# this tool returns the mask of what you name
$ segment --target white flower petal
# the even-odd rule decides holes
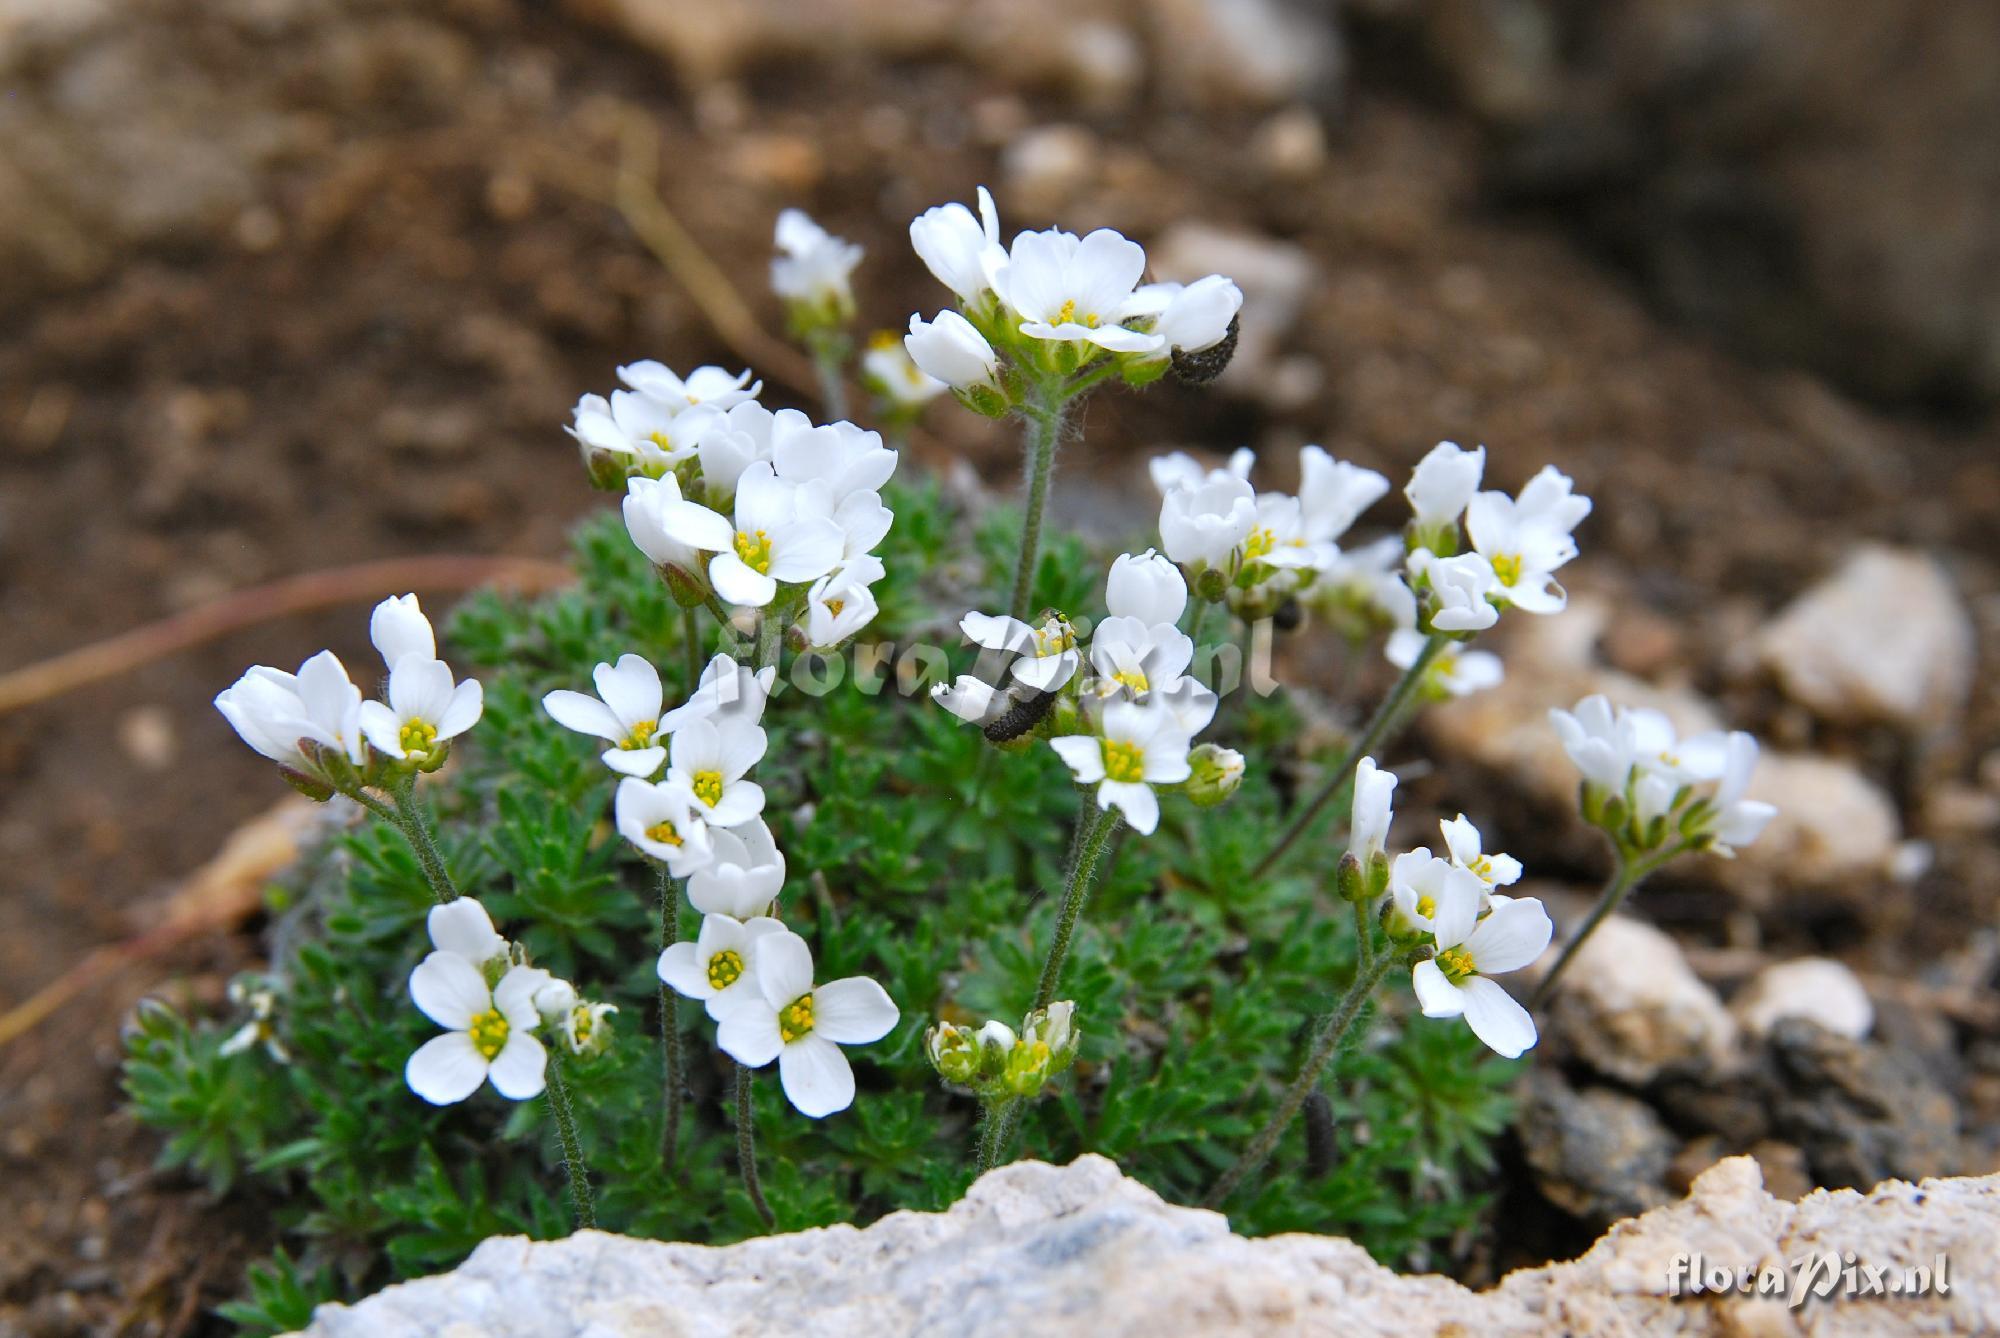
[[[783,1008],[813,989],[813,963],[809,947],[800,936],[788,931],[781,933],[771,933],[758,942],[757,971],[759,988],[768,1004],[775,1010]]]
[[[473,964],[455,953],[433,951],[413,970],[410,980],[411,997],[419,1009],[440,1026],[461,1031],[469,1026],[474,1016],[490,1008],[492,999],[484,978]]]
[[[759,1068],[777,1058],[783,1047],[776,1011],[767,1003],[753,998],[733,1008],[718,1020],[717,1045],[739,1063],[750,1068]]]
[[[1446,1018],[1458,1016],[1464,1011],[1465,1003],[1461,990],[1451,984],[1433,960],[1417,962],[1413,969],[1412,978],[1413,989],[1424,1015],[1436,1018]]]
[[[1539,1035],[1531,1015],[1496,982],[1482,977],[1474,977],[1467,980],[1459,992],[1466,1021],[1478,1038],[1497,1053],[1506,1058],[1515,1058],[1536,1044]]]
[[[433,1105],[450,1105],[464,1100],[476,1091],[487,1075],[489,1065],[464,1031],[451,1031],[430,1040],[412,1054],[406,1064],[405,1081],[415,1094]]]
[[[862,1044],[879,1040],[894,1028],[900,1016],[898,1009],[881,985],[869,978],[856,976],[840,979],[817,986],[814,990],[815,1033],[840,1044]]]
[[[786,1096],[800,1113],[812,1118],[822,1118],[847,1108],[854,1100],[855,1084],[850,1064],[837,1045],[814,1033],[784,1046],[779,1056],[780,1077]]]
[[[545,1091],[546,1052],[539,1040],[525,1030],[514,1029],[491,1065],[488,1076],[496,1091],[505,1098],[518,1101],[532,1099]]]

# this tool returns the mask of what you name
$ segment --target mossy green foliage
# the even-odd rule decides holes
[[[756,1085],[756,1117],[765,1188],[782,1231],[948,1205],[968,1186],[977,1104],[942,1087],[924,1059],[922,1033],[932,1019],[1020,1021],[1042,968],[1079,794],[1050,748],[1001,752],[915,691],[898,692],[892,655],[875,694],[856,686],[850,650],[845,681],[821,697],[785,686],[764,719],[773,743],[757,774],[790,869],[781,915],[812,943],[822,980],[863,972],[882,980],[904,1017],[883,1042],[851,1051],[861,1090],[851,1110],[817,1123],[792,1111],[768,1070]],[[407,976],[425,952],[429,890],[397,831],[362,819],[273,895],[272,975],[289,1063],[218,1049],[237,1019],[188,1020],[152,1004],[132,1033],[125,1086],[140,1116],[166,1134],[164,1159],[228,1193],[261,1193],[287,1243],[227,1313],[254,1332],[303,1324],[313,1302],[456,1264],[487,1235],[561,1236],[570,1228],[555,1132],[544,1101],[510,1104],[486,1089],[454,1108],[428,1107],[403,1085],[405,1058],[436,1030],[408,1001]],[[446,652],[486,681],[486,714],[443,776],[424,784],[454,876],[540,964],[619,1006],[608,1052],[567,1062],[603,1228],[665,1239],[728,1243],[761,1229],[736,1177],[725,1064],[698,1005],[681,1004],[693,1092],[675,1173],[660,1160],[663,1064],[657,1020],[658,911],[651,872],[609,828],[610,776],[591,741],[556,726],[538,706],[548,689],[587,686],[592,665],[638,649],[684,694],[688,672],[681,614],[612,515],[579,531],[575,588],[532,603],[481,594],[456,612]],[[1290,875],[1254,884],[1248,873],[1278,834],[1297,723],[1282,696],[1228,699],[1210,735],[1250,757],[1249,779],[1229,804],[1205,811],[1169,796],[1155,837],[1121,833],[1085,912],[1059,994],[1076,1000],[1084,1048],[1058,1095],[1027,1110],[1015,1154],[1062,1162],[1095,1150],[1174,1201],[1193,1202],[1243,1147],[1297,1068],[1314,1018],[1332,1005],[1352,973],[1353,922],[1329,886],[1339,850],[1329,829]],[[1336,1144],[1309,1172],[1301,1127],[1227,1206],[1238,1231],[1345,1233],[1398,1267],[1448,1267],[1447,1241],[1479,1218],[1489,1142],[1506,1120],[1509,1065],[1485,1057],[1464,1027],[1414,1017],[1399,983],[1392,1018],[1373,1017],[1326,1076]],[[954,669],[967,667],[954,622],[1007,582],[1015,519],[1000,512],[978,528],[973,565],[954,541],[965,523],[932,488],[893,487],[881,617],[864,641],[951,648]],[[1103,558],[1057,539],[1040,563],[1037,606],[1101,613]],[[705,659],[717,631],[702,614]]]

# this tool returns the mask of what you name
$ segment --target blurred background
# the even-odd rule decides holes
[[[1007,228],[1114,226],[1146,243],[1158,278],[1230,273],[1247,292],[1241,353],[1218,388],[1099,395],[1061,468],[1060,515],[1120,538],[1148,523],[1147,453],[1255,445],[1281,486],[1303,441],[1398,477],[1437,439],[1487,443],[1493,487],[1555,460],[1598,500],[1571,583],[1580,613],[1511,650],[1516,696],[1440,715],[1429,742],[1496,782],[1484,805],[1511,849],[1586,881],[1593,852],[1539,807],[1502,798],[1530,764],[1508,729],[1539,728],[1540,697],[1612,672],[1756,729],[1792,759],[1780,801],[1805,815],[1761,862],[1668,886],[1647,906],[1726,984],[1770,951],[1840,956],[1870,983],[1881,1037],[1918,1056],[1946,1102],[1951,1169],[1988,1169],[2000,1126],[2000,1027],[1991,1010],[2000,883],[2000,706],[1978,670],[2000,651],[2000,17],[1988,0],[1319,0],[433,0],[0,0],[0,1015],[0,1199],[17,1228],[0,1241],[0,1334],[183,1333],[226,1294],[264,1225],[148,1171],[155,1148],[115,1113],[118,1024],[143,992],[218,1005],[228,976],[257,963],[256,876],[294,828],[263,826],[237,865],[190,877],[282,793],[208,704],[251,661],[291,666],[323,644],[364,665],[367,602],[414,586],[435,609],[478,578],[547,581],[571,523],[596,507],[562,427],[575,400],[635,358],[759,367],[770,403],[818,407],[764,281],[775,213],[795,203],[869,251],[856,281],[866,330],[945,303],[906,245],[912,215],[990,184]],[[1012,438],[944,401],[932,408],[912,453],[968,491],[1013,485]],[[232,629],[181,651],[143,642],[111,675],[58,694],[82,669],[51,657],[305,573],[307,585],[223,607]]]

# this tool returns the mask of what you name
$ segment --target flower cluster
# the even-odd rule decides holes
[[[1713,731],[1680,740],[1672,723],[1661,711],[1616,707],[1600,694],[1579,701],[1573,711],[1552,710],[1549,715],[1569,757],[1582,775],[1581,805],[1586,819],[1609,834],[1624,857],[1693,850],[1732,856],[1736,848],[1753,842],[1776,813],[1774,805],[1744,797],[1759,752],[1755,739],[1747,733]]]
[[[831,649],[869,624],[878,609],[870,587],[885,574],[873,552],[894,521],[878,491],[894,473],[899,457],[877,434],[844,421],[817,426],[798,410],[769,410],[742,387],[748,372],[729,384],[736,401],[725,408],[682,402],[670,433],[638,443],[623,457],[624,517],[632,541],[659,569],[678,602],[689,608],[715,599],[744,608],[778,607],[790,618],[807,646]],[[660,376],[621,367],[619,375],[634,387],[680,381],[654,363]],[[613,413],[646,391],[614,392]],[[579,405],[577,434],[584,432],[584,405]],[[703,368],[688,384],[715,370]]]
[[[1444,855],[1421,846],[1390,857],[1385,847],[1397,778],[1366,757],[1356,766],[1351,842],[1336,879],[1344,897],[1374,907],[1391,941],[1413,957],[1412,984],[1423,1014],[1436,1018],[1463,1017],[1477,1037],[1497,1053],[1513,1059],[1537,1043],[1537,1028],[1527,1010],[1490,977],[1524,968],[1541,956],[1552,938],[1552,924],[1539,899],[1511,897],[1496,890],[1520,879],[1521,863],[1504,853],[1484,853],[1481,833],[1463,814],[1441,824]]]
[[[934,276],[954,292],[959,303],[928,320],[912,315],[905,344],[910,357],[925,373],[950,386],[963,404],[995,418],[1034,397],[1049,377],[1116,375],[1133,385],[1147,384],[1171,368],[1187,379],[1204,382],[1219,374],[1232,352],[1242,295],[1232,281],[1214,274],[1191,284],[1141,282],[1148,265],[1143,247],[1113,230],[1099,229],[1081,237],[1058,229],[1022,232],[1003,247],[997,209],[984,186],[977,191],[978,212],[956,202],[928,209],[910,224],[911,244]]]
[[[1073,1021],[1074,1002],[1058,1001],[1028,1014],[1019,1032],[996,1020],[972,1029],[941,1021],[927,1030],[924,1043],[931,1065],[946,1082],[987,1100],[1005,1097],[1031,1098],[1041,1095],[1050,1081],[1073,1064],[1082,1038]]]
[[[416,1095],[435,1105],[457,1104],[489,1082],[502,1097],[520,1102],[540,1095],[546,1087],[547,1051],[535,1032],[548,1028],[576,1055],[597,1053],[609,1042],[608,1016],[616,1006],[580,999],[572,985],[529,963],[524,949],[500,936],[483,906],[471,897],[462,897],[431,909],[427,926],[433,949],[412,972],[408,988],[417,1007],[444,1031],[413,1052],[405,1067],[405,1080]]]
[[[816,1118],[844,1109],[853,1099],[854,1078],[837,1046],[873,1042],[891,1030],[900,1014],[880,986],[859,976],[814,987],[810,948],[772,915],[786,876],[786,862],[763,817],[765,792],[749,775],[769,746],[761,722],[776,670],[755,673],[724,654],[710,660],[689,700],[669,712],[658,671],[640,655],[628,654],[595,669],[596,697],[565,689],[547,693],[543,707],[559,724],[610,743],[602,759],[620,778],[614,799],[615,827],[632,845],[686,883],[687,897],[704,917],[695,941],[668,944],[658,961],[658,977],[680,995],[699,1000],[719,1026],[718,1044],[737,1061],[753,1068],[778,1060],[783,1089],[798,1110]]]
[[[1081,784],[1095,785],[1100,808],[1119,810],[1134,829],[1147,835],[1155,830],[1160,812],[1155,787],[1183,787],[1203,803],[1219,803],[1242,780],[1242,756],[1210,745],[1197,750],[1191,740],[1213,720],[1217,695],[1189,673],[1195,644],[1177,625],[1188,602],[1187,585],[1173,562],[1150,550],[1117,557],[1108,576],[1106,601],[1109,612],[1083,644],[1068,617],[1049,611],[1036,624],[975,611],[961,619],[961,631],[983,651],[987,675],[967,674],[932,689],[933,699],[1001,744],[1025,737],[1047,738]]]
[[[437,657],[435,632],[413,593],[381,601],[371,614],[371,637],[387,668],[385,700],[367,700],[332,651],[320,651],[291,673],[258,664],[215,698],[216,707],[248,745],[277,764],[289,784],[312,797],[325,800],[335,793],[357,796],[364,787],[393,788],[419,772],[433,772],[445,764],[451,741],[472,727],[483,712],[483,690],[477,679],[457,680],[448,664]]]

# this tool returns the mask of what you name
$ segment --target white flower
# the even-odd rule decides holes
[[[1457,899],[1470,898],[1476,913],[1486,905],[1488,888],[1477,876],[1446,859],[1435,856],[1424,846],[1397,856],[1390,864],[1390,927],[1399,933],[1435,934],[1443,909]]]
[[[398,661],[389,674],[387,689],[388,703],[365,701],[360,708],[360,725],[372,746],[388,756],[422,765],[439,756],[439,746],[476,725],[483,711],[483,687],[476,678],[455,683],[451,669],[444,661],[410,656]]]
[[[1709,814],[1692,826],[1691,834],[1706,837],[1711,843],[1708,848],[1725,857],[1733,856],[1736,848],[1753,843],[1778,811],[1771,803],[1743,798],[1755,765],[1758,749],[1755,738],[1737,730],[1728,736],[1726,764],[1720,783],[1711,801]]]
[[[1436,603],[1430,624],[1438,631],[1479,631],[1493,627],[1499,619],[1499,609],[1491,601],[1499,588],[1490,563],[1479,553],[1468,553],[1441,559],[1427,549],[1419,548],[1409,554],[1408,568],[1414,582],[1427,583]]]
[[[602,1002],[592,1002],[579,1000],[563,1013],[559,1021],[566,1043],[573,1054],[581,1055],[602,1049],[607,1042],[606,1016],[620,1011],[616,1005]]]
[[[933,375],[917,364],[900,339],[890,332],[881,332],[872,338],[860,361],[860,373],[863,380],[892,407],[907,412],[919,408],[949,388],[945,381]]]
[[[1483,445],[1467,452],[1450,442],[1439,442],[1416,466],[1404,493],[1415,513],[1415,524],[1421,530],[1454,526],[1477,490],[1483,473],[1485,454]]]
[[[1432,658],[1425,674],[1426,681],[1451,697],[1461,697],[1496,686],[1504,680],[1504,666],[1498,655],[1488,651],[1470,649],[1457,642],[1447,642]],[[1399,627],[1389,635],[1385,647],[1386,658],[1398,668],[1407,670],[1415,663],[1428,638],[1409,627]]]
[[[1007,306],[1020,317],[1020,332],[1033,338],[1061,342],[1085,341],[1114,352],[1144,353],[1159,349],[1163,342],[1159,336],[1126,328],[1121,322],[1143,313],[1134,310],[1135,288],[1147,264],[1143,248],[1113,230],[1099,229],[1082,238],[1059,230],[1022,233],[1015,238],[1006,264],[995,277],[995,286]]]
[[[272,989],[245,978],[238,978],[230,983],[227,993],[230,1002],[249,1011],[249,1019],[218,1046],[218,1054],[225,1057],[241,1053],[256,1045],[262,1045],[270,1059],[279,1064],[289,1064],[292,1058],[277,1031],[275,1019],[277,996]]]
[[[993,201],[985,186],[977,188],[978,216],[962,204],[955,203],[929,208],[910,224],[911,245],[933,275],[969,305],[977,305],[995,286],[993,277],[1008,257],[999,240],[999,222]]]
[[[808,645],[815,648],[830,648],[840,645],[872,622],[880,610],[869,586],[886,574],[879,559],[864,555],[844,564],[833,572],[813,583],[808,591],[805,624]]]
[[[1483,853],[1483,836],[1462,812],[1455,819],[1441,821],[1440,825],[1451,862],[1478,877],[1487,888],[1512,884],[1521,877],[1522,867],[1519,861],[1504,853]]]
[[[1255,453],[1245,446],[1233,452],[1225,469],[1208,469],[1185,451],[1176,451],[1150,459],[1148,464],[1149,476],[1163,498],[1177,487],[1197,488],[1210,481],[1231,478],[1247,480],[1254,465]]]
[[[1219,703],[1217,695],[1191,675],[1162,684],[1157,681],[1147,697],[1148,704],[1165,711],[1178,731],[1192,738],[1206,728],[1213,719]]]
[[[676,476],[668,474],[658,479],[636,476],[627,480],[627,495],[623,500],[623,514],[629,537],[656,567],[673,571],[706,587],[702,549],[680,536],[694,530],[714,539],[728,534],[728,522],[703,506],[684,499]],[[702,531],[708,523],[703,517],[713,517],[718,525]]]
[[[1572,712],[1554,708],[1548,714],[1568,756],[1588,784],[1612,791],[1622,791],[1635,761],[1635,740],[1628,720],[1615,712],[1606,696],[1594,693],[1579,701]]]
[[[972,610],[961,619],[961,630],[974,644],[991,651],[1006,651],[1016,657],[1011,663],[1011,675],[1026,686],[1043,691],[1052,691],[1070,682],[1081,662],[1072,625],[1059,615],[1052,615],[1036,627],[1007,616],[993,616]]]
[[[1398,778],[1394,773],[1378,768],[1371,757],[1363,757],[1356,766],[1350,821],[1349,851],[1365,864],[1375,855],[1384,853],[1389,829],[1393,818],[1392,801]]]
[[[536,1010],[546,1024],[560,1024],[579,1002],[579,996],[571,983],[556,977],[548,971],[538,968],[528,968],[534,971],[540,982],[533,992],[532,997]]]
[[[1268,492],[1258,496],[1256,503],[1256,521],[1243,543],[1241,556],[1245,562],[1261,562],[1278,569],[1311,569],[1316,571],[1331,565],[1338,555],[1337,547],[1331,543],[1311,541],[1306,529],[1303,509],[1299,499],[1282,493]]]
[[[1007,696],[974,675],[959,675],[951,684],[935,683],[930,690],[932,700],[965,722],[983,725],[1000,714],[1007,706]]]
[[[779,584],[808,583],[831,570],[841,557],[845,537],[832,519],[801,507],[800,487],[777,477],[771,465],[758,462],[744,471],[735,497],[733,522],[713,511],[683,503],[662,508],[665,531],[680,542],[715,554],[707,573],[718,595],[732,604],[762,608],[775,598]]]
[[[1217,471],[1195,487],[1176,486],[1164,495],[1159,523],[1162,545],[1168,557],[1179,564],[1226,568],[1258,522],[1257,496],[1246,480]]]
[[[628,386],[668,407],[674,413],[704,405],[723,411],[761,394],[762,381],[752,383],[749,369],[733,377],[719,366],[698,367],[684,379],[657,361],[647,360],[617,368],[617,374]]]
[[[1446,889],[1433,930],[1437,955],[1414,966],[1412,984],[1424,1015],[1436,1018],[1463,1016],[1480,1041],[1504,1057],[1514,1059],[1536,1043],[1538,1035],[1532,1016],[1489,976],[1519,969],[1533,963],[1549,945],[1553,925],[1538,899],[1494,899],[1491,911],[1480,919],[1478,895],[1461,885]]]
[[[763,811],[764,795],[761,787],[743,777],[764,756],[768,738],[760,726],[741,720],[717,716],[692,719],[675,730],[671,740],[668,780],[695,798],[698,813],[706,824],[719,827],[737,826],[755,818]]]
[[[701,487],[704,498],[720,508],[733,498],[742,474],[753,464],[772,461],[776,414],[753,399],[732,406],[701,434],[696,453],[701,472]]]
[[[1134,695],[1150,693],[1155,686],[1168,687],[1178,684],[1184,676],[1194,653],[1193,641],[1168,621],[1149,625],[1134,617],[1110,616],[1099,623],[1092,635],[1089,651],[1090,665],[1102,684],[1113,685],[1100,691],[1121,689]]]
[[[693,872],[688,881],[687,894],[694,907],[705,914],[722,914],[741,920],[766,914],[781,892],[786,878],[786,862],[768,826],[761,819],[733,828],[708,828],[707,836],[712,848],[712,861]]]
[[[435,950],[460,956],[476,967],[508,954],[508,941],[496,931],[489,914],[479,901],[469,896],[460,896],[449,902],[434,906],[427,913],[427,931]]]
[[[999,385],[999,363],[997,355],[985,337],[958,312],[945,310],[928,322],[913,314],[903,345],[911,362],[926,375],[957,389]]]
[[[710,717],[759,725],[776,677],[776,667],[768,667],[760,672],[740,664],[727,654],[717,653],[704,668],[695,691],[682,705],[667,713],[661,720],[661,729],[671,734],[693,719]]]
[[[1146,356],[1147,362],[1164,358],[1174,351],[1194,353],[1213,347],[1225,338],[1242,305],[1243,295],[1235,283],[1221,275],[1210,275],[1187,285],[1167,282],[1145,285],[1136,291],[1131,306],[1135,313],[1157,312],[1150,332],[1162,342]]]
[[[665,862],[672,877],[687,877],[712,859],[711,837],[698,802],[683,784],[670,780],[655,783],[629,777],[620,781],[614,797],[614,822],[619,833],[650,857]]]
[[[1310,543],[1326,543],[1339,539],[1369,507],[1382,497],[1389,488],[1389,480],[1381,473],[1336,460],[1316,444],[1301,447],[1299,500],[1305,539]]]
[[[822,307],[833,313],[849,313],[854,308],[850,277],[864,254],[860,246],[828,233],[800,209],[786,208],[777,218],[773,240],[780,253],[771,263],[771,280],[774,291],[786,301]]]
[[[1406,549],[1401,535],[1390,535],[1353,549],[1343,549],[1318,570],[1307,596],[1315,608],[1335,613],[1351,612],[1365,614],[1396,629],[1413,628],[1416,620],[1416,601],[1402,575]]]
[[[416,1095],[436,1106],[461,1102],[487,1080],[503,1098],[529,1100],[544,1091],[547,1054],[533,1033],[540,1020],[532,996],[546,974],[520,965],[510,969],[490,991],[480,970],[453,952],[432,952],[412,973],[409,990],[418,1008],[447,1032],[423,1044],[409,1059],[404,1077]]]
[[[599,663],[593,672],[598,698],[566,689],[551,691],[543,697],[543,709],[563,727],[609,741],[612,746],[601,755],[606,766],[624,775],[648,778],[657,773],[666,760],[666,750],[661,741],[661,721],[664,693],[657,669],[643,657],[629,653],[621,656],[616,664]]]
[[[898,464],[898,453],[885,447],[879,434],[843,420],[816,426],[802,412],[786,409],[774,414],[771,432],[771,463],[778,478],[791,486],[822,481],[826,501],[835,507],[853,494],[875,492],[885,485]]]
[[[1646,708],[1620,708],[1618,715],[1629,740],[1632,764],[1667,782],[1670,791],[1686,785],[1719,780],[1727,766],[1730,743],[1721,731],[1711,731],[1681,741],[1671,720],[1663,712]]]
[[[696,941],[672,943],[662,952],[656,969],[660,979],[682,996],[703,1001],[708,1016],[719,1021],[740,1004],[760,998],[755,975],[758,941],[773,933],[785,933],[784,926],[776,919],[759,915],[742,921],[722,913],[705,914]]]
[[[1567,599],[1561,587],[1553,581],[1552,573],[1573,558],[1578,551],[1570,532],[1590,512],[1590,499],[1572,495],[1570,479],[1551,466],[1543,468],[1522,490],[1518,501],[1499,491],[1482,492],[1472,499],[1466,513],[1466,529],[1474,547],[1491,564],[1500,596],[1528,612],[1544,614],[1562,611]]]
[[[759,994],[731,1007],[719,1020],[718,1045],[741,1064],[755,1069],[777,1058],[783,1090],[796,1109],[811,1118],[823,1118],[851,1105],[856,1087],[850,1065],[838,1046],[871,1043],[895,1028],[900,1012],[879,984],[864,977],[850,977],[815,986],[812,956],[803,938],[782,930],[763,936],[757,944],[755,977]]]
[[[300,746],[304,744],[329,749],[359,767],[366,755],[366,745],[360,723],[362,696],[337,657],[324,650],[303,663],[296,675],[264,666],[254,666],[214,699],[214,704],[248,746],[282,766],[301,773],[316,774],[320,765]]]
[[[1121,810],[1132,827],[1143,835],[1155,831],[1159,815],[1157,796],[1150,786],[1183,782],[1192,773],[1188,758],[1190,739],[1167,710],[1123,701],[1110,704],[1103,710],[1103,738],[1079,735],[1051,739],[1051,744],[1081,784],[1096,784],[1100,808]]]
[[[574,426],[565,429],[582,447],[586,456],[598,450],[620,458],[624,466],[657,478],[694,454],[706,435],[721,421],[719,410],[712,406],[674,408],[652,397],[628,391],[616,391],[608,398],[589,393],[580,398],[573,411]]]
[[[1185,579],[1173,561],[1148,548],[1142,555],[1121,554],[1114,561],[1107,580],[1106,599],[1109,614],[1134,619],[1145,625],[1177,625],[1185,610],[1188,593]]]
[[[397,662],[409,654],[424,659],[436,659],[436,641],[431,623],[423,613],[416,595],[412,593],[382,600],[371,613],[370,636],[386,667],[393,669]]]

